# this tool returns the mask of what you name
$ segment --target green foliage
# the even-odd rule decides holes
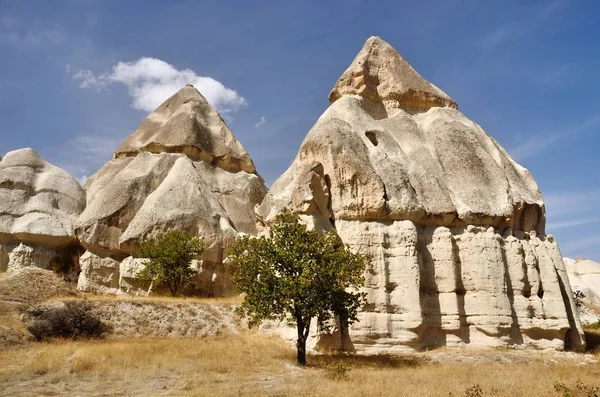
[[[600,330],[600,320],[599,320],[594,323],[592,323],[584,325],[585,330],[586,329],[593,330]]]
[[[160,285],[167,285],[172,295],[175,296],[194,276],[197,272],[190,266],[193,259],[197,258],[204,252],[205,244],[197,237],[192,236],[176,230],[172,230],[155,240],[148,240],[143,243],[137,256],[149,259],[145,262],[145,266],[138,275],[138,278]]]
[[[361,287],[364,283],[364,273],[368,259],[365,255],[355,254],[344,248],[338,236],[333,232],[322,234],[299,223],[298,216],[286,213],[278,215],[271,231],[272,237],[268,239],[264,237],[257,238],[243,237],[232,251],[230,257],[235,265],[234,280],[239,290],[247,294],[239,310],[240,314],[248,316],[250,326],[258,325],[265,320],[278,320],[296,324],[298,331],[299,362],[304,365],[304,349],[312,318],[316,318],[320,329],[329,330],[331,326],[329,320],[336,315],[347,325],[357,320],[357,312],[365,298],[365,294],[351,291]]]

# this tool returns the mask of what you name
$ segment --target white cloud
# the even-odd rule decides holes
[[[164,61],[154,58],[141,58],[134,62],[119,62],[112,67],[112,72],[103,74],[97,76],[89,70],[81,70],[73,75],[73,79],[82,80],[80,87],[101,90],[110,84],[122,83],[126,86],[132,99],[132,108],[148,112],[152,111],[156,108],[170,96],[187,84],[193,84],[219,112],[226,114],[234,112],[247,105],[247,101],[234,90],[226,87],[220,82],[210,77],[199,76],[193,71],[189,69],[178,70],[172,65]]]
[[[103,76],[96,77],[90,70],[81,70],[72,76],[74,79],[81,80],[80,88],[90,88],[95,90],[99,92],[109,83]]]
[[[260,121],[257,122],[254,126],[255,128],[259,128],[264,124],[268,121],[267,120],[266,117],[262,116],[261,115]]]

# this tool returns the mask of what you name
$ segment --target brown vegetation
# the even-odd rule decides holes
[[[589,355],[570,353],[526,351],[486,351],[469,353],[443,350],[417,354],[366,356],[344,355],[320,355],[309,357],[309,367],[301,368],[294,365],[294,348],[277,338],[265,338],[252,332],[204,339],[138,339],[40,343],[23,348],[0,351],[0,395],[20,396],[41,395],[67,396],[75,394],[89,396],[112,395],[177,396],[309,396],[332,395],[355,396],[488,396],[562,396],[568,390],[577,396],[600,385],[600,353]]]

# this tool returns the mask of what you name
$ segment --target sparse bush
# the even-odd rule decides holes
[[[581,380],[577,380],[575,386],[571,388],[562,382],[554,382],[554,389],[557,393],[561,393],[562,397],[600,397],[600,388],[597,386],[593,386],[584,384]]]
[[[483,391],[479,384],[477,384],[472,386],[465,389],[464,394],[467,397],[483,397]]]
[[[335,380],[343,380],[348,379],[348,374],[351,368],[347,363],[341,361],[339,362],[330,364],[327,368],[327,373],[329,377]]]
[[[107,330],[107,326],[91,314],[92,305],[87,302],[75,301],[66,301],[63,306],[44,310],[37,309],[31,312],[35,320],[27,327],[28,331],[39,341],[54,337],[69,338],[73,339],[84,338],[97,338],[102,336]]]
[[[600,320],[597,321],[597,322],[589,324],[586,324],[584,328],[594,330],[600,330]]]
[[[573,292],[574,301],[576,306],[576,307],[580,307],[583,305],[583,301],[582,301],[586,296],[582,291],[578,290],[577,290]]]

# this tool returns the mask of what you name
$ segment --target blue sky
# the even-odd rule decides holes
[[[269,186],[291,163],[304,136],[328,105],[328,92],[370,35],[378,35],[394,46],[420,73],[455,99],[463,113],[480,124],[535,176],[547,203],[548,231],[556,236],[566,257],[582,256],[600,261],[600,44],[600,2],[568,0],[487,1],[469,0],[416,2],[412,1],[214,1],[86,0],[24,1],[0,0],[0,154],[28,145],[81,180],[95,172],[111,155],[116,146],[135,128],[165,93],[186,79],[205,88],[200,90],[222,111],[234,133],[249,152]]]

